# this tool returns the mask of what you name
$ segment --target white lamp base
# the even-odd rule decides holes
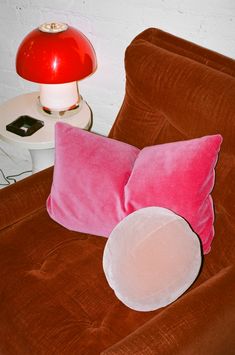
[[[53,111],[65,111],[78,103],[79,99],[79,94],[78,89],[77,82],[69,82],[71,83],[59,84],[40,84],[40,101],[42,106]]]

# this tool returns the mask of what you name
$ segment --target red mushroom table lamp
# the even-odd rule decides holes
[[[46,23],[32,31],[26,36],[20,45],[16,57],[16,71],[23,78],[40,84],[40,102],[45,111],[50,113],[55,112],[64,112],[78,107],[81,99],[79,94],[77,82],[94,73],[97,67],[95,51],[86,36],[76,29],[63,23]]]

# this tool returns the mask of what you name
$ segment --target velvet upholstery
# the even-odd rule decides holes
[[[73,127],[64,123],[57,123],[56,128],[56,156],[52,188],[47,201],[47,209],[50,216],[56,221],[71,230],[104,236],[108,237],[114,227],[128,212],[125,208],[125,200],[123,194],[125,186],[128,180],[139,152],[138,148],[119,141],[81,130],[77,127]]]
[[[103,266],[106,278],[110,286],[114,291],[119,300],[132,309],[140,311],[152,311],[168,305],[173,302],[183,294],[193,283],[198,275],[201,266],[202,258],[201,244],[199,238],[192,230],[186,220],[170,210],[165,208],[152,206],[140,209],[132,213],[122,220],[113,230],[105,246],[103,257]]]
[[[162,309],[152,312],[138,312],[128,309],[117,300],[105,279],[102,269],[102,256],[106,239],[69,231],[51,220],[46,211],[45,204],[51,185],[52,169],[46,170],[0,191],[0,353],[4,355],[99,354],[212,354],[234,354],[235,344],[235,269],[234,265],[235,257],[235,139],[235,61],[156,29],[150,29],[137,36],[127,49],[125,58],[126,74],[126,91],[123,103],[109,136],[140,147],[220,133],[224,137],[216,172],[216,181],[213,197],[215,205],[215,235],[211,252],[205,256],[200,275],[192,287],[174,303]]]
[[[141,208],[151,206],[165,207],[185,218],[201,239],[204,254],[209,252],[214,234],[214,217],[213,202],[210,194],[213,188],[215,179],[215,168],[222,139],[221,135],[214,135],[183,141],[146,147],[141,150],[129,144],[82,130],[76,127],[61,122],[56,124],[55,135],[55,161],[53,179],[51,191],[47,201],[47,210],[51,218],[70,230],[108,237],[117,223],[129,214]]]

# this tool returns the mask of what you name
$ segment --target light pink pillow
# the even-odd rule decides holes
[[[196,233],[200,236],[203,246],[204,253],[208,253],[214,233],[213,224],[214,217],[212,200],[210,194],[214,184],[215,166],[222,138],[219,134],[196,139],[147,147],[141,150],[125,143],[90,133],[64,123],[56,123],[56,155],[53,182],[50,195],[47,202],[47,209],[49,214],[55,221],[72,230],[104,236],[108,236],[117,223],[130,213],[143,207],[152,206],[158,206],[167,208],[182,216],[189,222]]]
[[[110,286],[114,291],[117,297],[127,306],[138,311],[151,311],[165,306],[173,302],[189,288],[196,278],[200,270],[202,257],[199,239],[189,226],[185,220],[168,209],[157,207],[147,207],[134,212],[123,219],[114,229],[111,233],[105,247],[103,257],[103,267],[106,278]]]

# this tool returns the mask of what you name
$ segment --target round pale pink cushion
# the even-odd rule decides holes
[[[201,247],[199,239],[184,219],[178,215],[167,209],[158,207],[148,207],[139,210],[125,217],[113,230],[106,244],[103,257],[103,267],[108,282],[118,298],[127,306],[135,310],[142,311],[152,311],[167,305],[174,301],[187,290],[197,277],[200,269],[202,258]]]

